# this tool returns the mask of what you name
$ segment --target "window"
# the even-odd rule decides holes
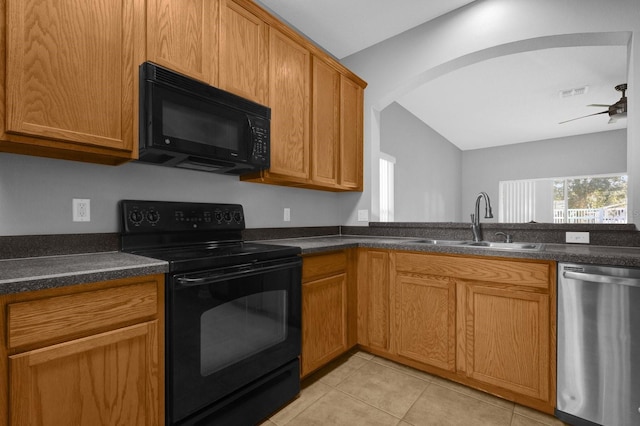
[[[506,223],[524,223],[528,222],[563,223],[627,223],[627,176],[621,174],[609,175],[504,181],[499,182],[499,222]]]
[[[395,158],[389,155],[380,152],[379,169],[380,167],[380,200],[379,204],[380,210],[380,222],[390,222],[394,220],[394,172]]]
[[[627,175],[614,175],[612,176],[594,176],[558,179],[554,180],[554,223],[627,223]]]

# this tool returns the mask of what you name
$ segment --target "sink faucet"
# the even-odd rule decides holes
[[[485,192],[480,192],[476,198],[475,207],[475,213],[471,215],[471,228],[473,235],[473,239],[475,242],[482,241],[482,232],[480,228],[480,221],[479,214],[480,200],[484,198],[485,204],[485,218],[493,218],[492,209],[490,202],[489,195]]]

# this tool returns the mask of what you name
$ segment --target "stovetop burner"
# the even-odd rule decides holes
[[[202,203],[142,201],[124,200],[121,204],[122,231],[121,238],[123,251],[169,262],[170,272],[214,268],[232,265],[280,258],[300,254],[300,248],[242,241],[242,231],[245,227],[242,205]]]

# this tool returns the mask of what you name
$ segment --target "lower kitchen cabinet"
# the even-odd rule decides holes
[[[108,425],[115,424],[138,425],[158,425],[164,423],[164,408],[163,275],[153,275],[4,296],[0,297],[0,310],[7,321],[0,339],[0,372],[0,402],[3,408],[0,412],[10,414],[0,416],[0,425]]]
[[[544,294],[490,286],[483,284],[469,283],[463,296],[466,300],[463,314],[465,318],[464,334],[460,340],[463,342],[466,376],[472,379],[544,401],[549,400],[550,388],[550,373],[549,322],[550,298],[548,294]]]
[[[395,312],[395,333],[397,354],[403,357],[451,371],[455,371],[455,283],[451,278],[447,277],[424,275],[413,275],[397,272],[394,280]]]
[[[390,252],[384,250],[358,249],[358,276],[357,280],[358,314],[358,343],[364,348],[374,353],[383,355],[391,353],[391,313],[392,303],[390,281]]]
[[[366,249],[360,249],[358,269],[358,342],[364,350],[502,397],[551,414],[555,404],[555,263],[551,261],[434,254]]]
[[[305,256],[303,260],[302,309],[302,339],[301,376],[306,376],[347,351],[355,345],[355,322],[354,311],[355,294],[353,286],[349,286],[349,278],[352,274],[353,255],[350,249],[326,254]]]

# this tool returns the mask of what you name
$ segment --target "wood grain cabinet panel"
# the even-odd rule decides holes
[[[397,354],[404,357],[450,371],[455,371],[455,284],[449,277],[423,276],[399,274],[394,279],[396,312],[395,325]]]
[[[316,255],[307,255],[303,257],[302,288],[302,339],[301,376],[306,376],[340,355],[356,344],[355,285],[348,285],[353,273],[355,257],[350,249]]]
[[[97,0],[7,0],[6,5],[6,121],[3,126],[0,147],[4,151],[115,164],[137,157],[137,81],[138,65],[142,61],[144,48],[144,2],[140,0],[127,1]]]
[[[157,312],[158,299],[156,282],[151,281],[146,283],[34,300],[25,302],[9,304],[7,308],[8,314],[8,347],[13,349],[32,344],[59,339],[68,336],[72,337],[95,330],[101,330],[131,321],[153,317]]]
[[[340,84],[341,78],[339,72],[322,60],[313,56],[313,78],[312,99],[313,111],[312,134],[312,154],[311,158],[312,164],[311,182],[330,187],[338,185],[338,170],[340,162]]]
[[[363,191],[363,88],[342,74],[340,81],[341,92],[340,125],[340,179],[339,183],[341,188],[359,191]]]
[[[302,358],[302,376],[305,376],[348,350],[347,337],[347,286],[346,273],[303,284],[303,309]]]
[[[385,353],[391,353],[391,339],[392,315],[391,311],[392,305],[390,275],[390,259],[388,251],[361,249],[358,252],[358,343],[367,348]]]
[[[548,261],[402,252],[393,252],[390,264],[394,272],[391,297],[392,305],[391,350],[387,353],[393,359],[492,393],[551,414],[555,403],[555,262]],[[358,325],[364,336],[386,326],[386,320],[370,315],[363,318],[364,322],[377,320],[377,324]],[[376,293],[376,281],[368,281],[369,288],[358,294]],[[373,269],[371,265],[365,265],[364,270]]]
[[[466,372],[468,377],[544,401],[548,400],[550,395],[549,380],[550,356],[549,343],[549,296],[545,294],[512,291],[507,289],[490,287],[480,284],[468,283],[466,289]]]
[[[217,85],[217,74],[219,66],[218,53],[218,43],[220,30],[219,7],[220,0],[183,0],[179,1],[165,0],[147,0],[147,54],[148,60],[178,72],[213,85]]]
[[[309,126],[310,52],[306,49],[277,30],[272,28],[270,32],[269,77],[269,105],[272,111],[271,126],[271,162],[269,174],[282,175],[288,178],[298,178],[302,184],[309,179]]]
[[[222,0],[223,4],[222,13],[222,26],[220,50],[221,54],[220,73],[220,87],[226,90],[264,105],[268,104],[268,75],[269,71],[268,42],[268,24],[253,13],[232,0]]]
[[[162,421],[158,416],[159,395],[158,382],[159,366],[156,354],[158,325],[157,320],[16,355],[10,357],[10,397],[12,426],[51,425],[157,425]]]
[[[0,426],[35,425],[119,425],[154,426],[164,424],[164,274],[158,274],[12,294],[0,295],[0,318],[5,318],[0,335]]]

